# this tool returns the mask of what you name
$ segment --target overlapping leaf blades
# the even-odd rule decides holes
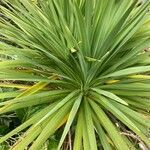
[[[142,50],[150,45],[150,15],[148,11],[150,4],[149,0],[144,5],[137,7],[137,0],[52,0],[40,0],[35,3],[28,0],[3,0],[5,7],[1,6],[2,16],[0,23],[1,40],[5,42],[0,42],[0,55],[8,56],[9,60],[0,62],[0,79],[10,81],[9,84],[1,83],[0,86],[7,87],[16,87],[17,91],[4,93],[0,94],[0,98],[12,98],[8,100],[0,103],[0,114],[23,108],[27,110],[28,107],[46,104],[45,108],[40,109],[18,127],[0,139],[0,144],[22,130],[27,129],[22,138],[11,148],[14,150],[23,150],[27,147],[32,150],[39,150],[49,137],[54,134],[56,130],[66,124],[58,148],[60,149],[64,141],[69,130],[75,127],[74,135],[73,149],[78,150],[83,148],[86,150],[96,150],[101,146],[106,150],[112,149],[123,150],[134,149],[134,139],[131,140],[121,133],[126,127],[133,132],[144,142],[145,146],[150,147],[150,142],[148,138],[148,130],[150,127],[150,116],[149,112],[150,108],[150,77],[142,74],[150,71],[150,60],[149,53],[141,53]],[[24,81],[25,85],[18,83]],[[12,83],[14,80],[19,82]]]

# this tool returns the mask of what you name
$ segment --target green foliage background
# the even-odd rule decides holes
[[[143,51],[150,46],[150,0],[140,5],[137,0],[44,0],[35,1],[25,0],[2,0],[0,26],[0,76],[2,91],[0,94],[0,114],[7,116],[15,113],[15,117],[21,121],[19,123],[10,127],[9,122],[2,121],[0,144],[8,149],[5,145],[10,145],[12,150],[21,150],[28,149],[32,150],[51,149],[53,145],[57,149],[92,150],[102,149],[107,150],[120,150],[139,149],[141,143],[144,148],[149,149],[150,145],[149,135],[150,121],[150,52]],[[6,126],[9,131],[2,132]],[[16,141],[10,142],[13,137]]]

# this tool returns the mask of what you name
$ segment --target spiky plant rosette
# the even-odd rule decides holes
[[[10,83],[1,82],[0,86],[7,87],[15,87],[17,90],[0,94],[0,98],[5,98],[6,100],[0,103],[0,114],[11,112],[22,109],[27,110],[33,107],[39,107],[38,111],[34,112],[31,116],[18,127],[4,136],[0,138],[0,144],[21,131],[26,132],[11,149],[16,150],[23,150],[27,147],[31,150],[39,150],[49,137],[55,134],[58,129],[63,128],[62,135],[59,142],[58,148],[60,150],[68,133],[72,128],[72,144],[74,150],[78,150],[82,149],[89,150],[95,150],[101,147],[105,150],[124,150],[135,149],[135,139],[129,136],[126,131],[131,131],[133,135],[142,141],[147,148],[150,147],[149,133],[150,123],[150,77],[148,73],[150,70],[150,53],[142,51],[150,45],[150,16],[149,11],[150,1],[138,6],[137,0],[44,0],[40,0],[35,3],[28,0],[3,0],[5,6],[1,6],[0,34],[1,32],[0,54],[10,59],[0,61],[0,79]]]

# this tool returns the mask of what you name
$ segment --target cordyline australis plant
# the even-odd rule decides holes
[[[0,98],[6,98],[8,99],[0,103],[0,114],[11,112],[21,109],[27,110],[28,107],[37,106],[42,106],[29,118],[18,127],[6,135],[0,138],[0,144],[21,131],[26,132],[11,149],[16,150],[23,150],[27,147],[31,150],[40,150],[48,138],[55,134],[58,129],[63,128],[63,132],[57,149],[62,149],[63,144],[69,131],[71,130],[72,136],[72,146],[74,150],[78,150],[82,149],[89,150],[96,150],[101,147],[105,150],[124,150],[135,149],[135,139],[124,134],[125,130],[130,131],[142,141],[147,148],[150,147],[150,141],[148,135],[150,124],[150,77],[147,72],[150,71],[150,52],[143,53],[142,50],[150,45],[150,27],[149,0],[138,7],[137,0],[47,0],[34,3],[28,0],[3,0],[5,7],[1,6],[2,17],[0,21],[0,30],[2,42],[0,44],[0,54],[9,58],[0,62],[0,80],[15,81],[8,84],[1,83],[1,86],[8,87],[15,87],[17,90],[0,94]]]

